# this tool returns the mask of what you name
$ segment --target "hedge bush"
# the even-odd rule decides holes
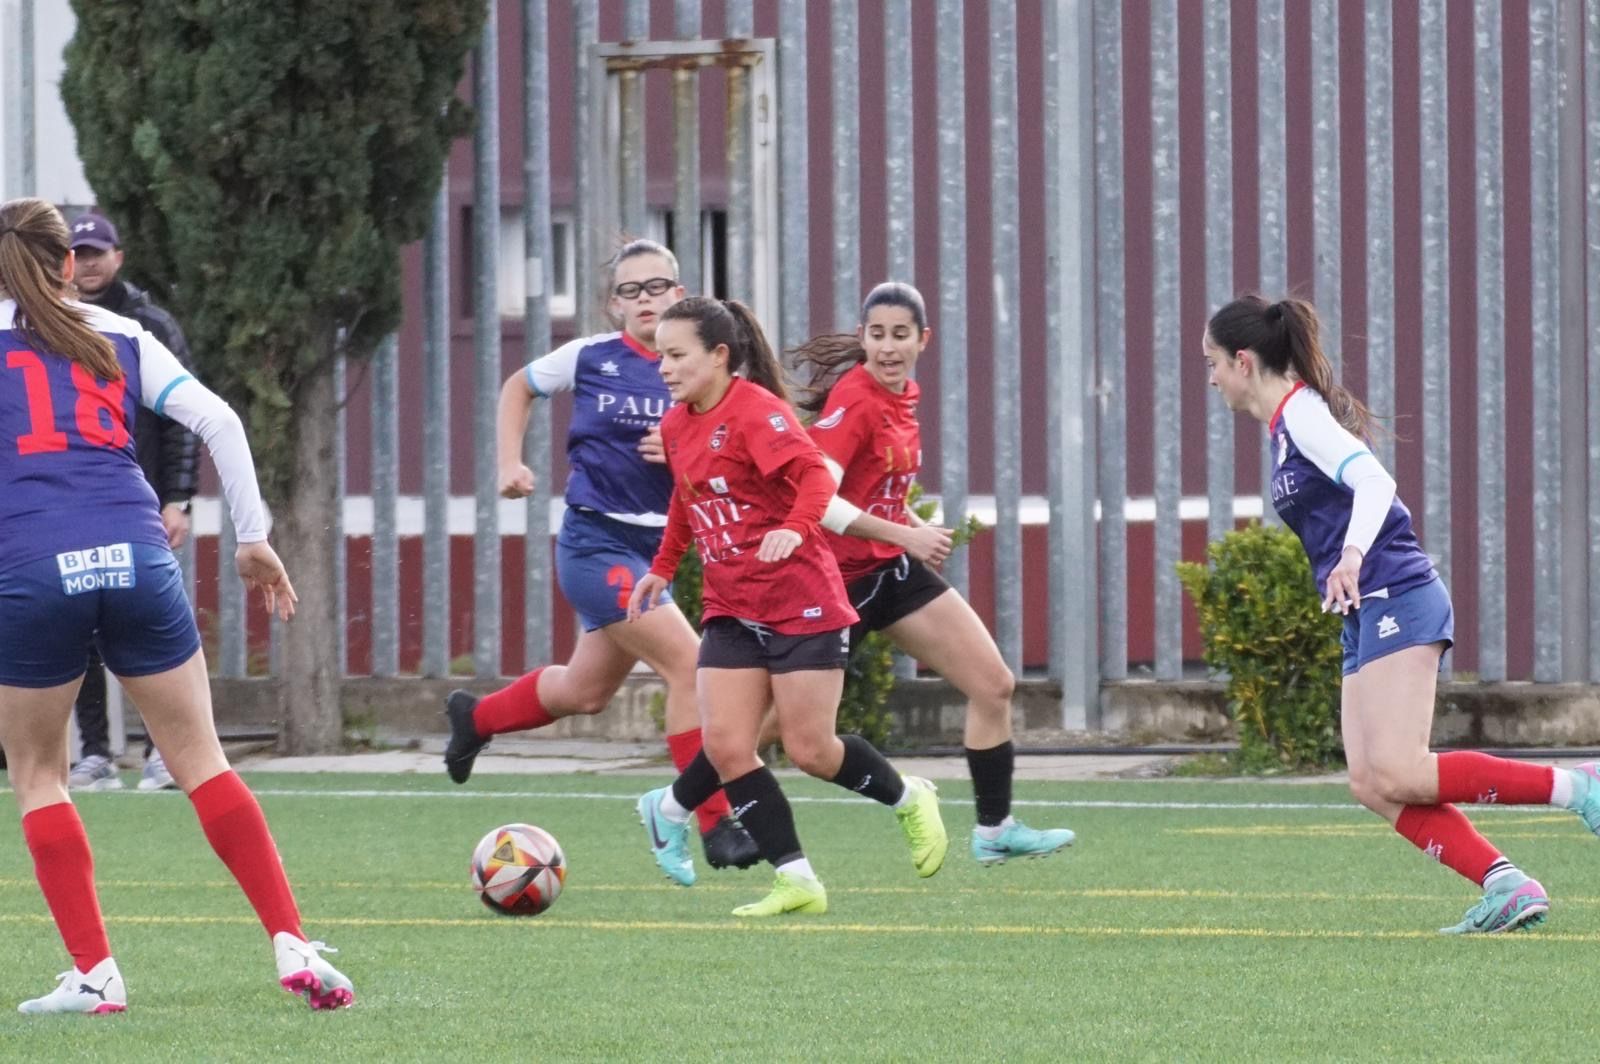
[[[1253,524],[1208,545],[1208,564],[1178,563],[1178,576],[1197,606],[1208,665],[1228,675],[1228,702],[1241,744],[1236,766],[1249,771],[1318,768],[1342,762],[1338,725],[1341,672],[1341,615],[1325,614],[1302,545],[1290,529]]]

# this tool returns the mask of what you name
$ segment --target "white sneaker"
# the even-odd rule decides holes
[[[108,957],[97,964],[86,974],[73,970],[58,975],[58,986],[50,993],[42,997],[22,1002],[17,1008],[21,1014],[85,1013],[90,1014],[106,1014],[126,1011],[126,988],[115,961]]]
[[[137,786],[138,790],[147,792],[176,788],[176,782],[164,764],[164,760],[159,750],[153,750],[145,762],[141,778]]]
[[[280,932],[272,938],[280,985],[291,993],[304,994],[311,1009],[329,1010],[352,1005],[354,998],[352,982],[323,958],[319,951],[338,952],[322,942],[307,942],[288,932]]]
[[[101,755],[90,755],[82,759],[71,768],[68,784],[70,790],[81,791],[104,791],[122,789],[123,785],[117,771],[117,767],[111,759]]]

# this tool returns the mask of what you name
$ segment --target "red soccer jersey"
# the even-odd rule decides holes
[[[873,517],[904,525],[908,524],[905,501],[921,465],[920,431],[916,411],[920,390],[915,381],[908,381],[904,393],[895,393],[879,384],[860,364],[844,374],[831,390],[821,416],[810,428],[810,435],[825,455],[844,468],[837,495]],[[825,532],[825,538],[832,548],[847,584],[869,573],[903,553],[898,546],[853,536]]]
[[[684,403],[671,408],[661,422],[661,433],[675,483],[667,528],[654,571],[675,564],[691,533],[704,565],[703,619],[723,616],[762,623],[783,634],[809,634],[846,628],[858,619],[847,598],[837,563],[817,524],[827,496],[801,528],[788,519],[797,497],[796,482],[809,472],[826,477],[820,454],[785,403],[757,384],[738,378],[715,407],[699,415]],[[791,556],[777,563],[759,561],[755,555],[766,533],[781,527],[793,528],[804,538]]]

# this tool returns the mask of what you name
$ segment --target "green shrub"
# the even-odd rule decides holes
[[[1207,664],[1228,674],[1228,698],[1240,745],[1238,767],[1251,771],[1313,768],[1339,763],[1338,713],[1341,676],[1340,615],[1322,613],[1320,599],[1300,542],[1290,529],[1250,525],[1208,545],[1209,565],[1178,563],[1178,576],[1198,608]]]

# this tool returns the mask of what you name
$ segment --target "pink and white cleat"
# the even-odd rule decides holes
[[[17,1007],[20,1013],[32,1015],[70,1013],[99,1014],[120,1013],[126,1010],[126,988],[115,961],[108,957],[97,964],[86,974],[73,969],[58,976],[58,985],[50,994],[23,1002]]]
[[[321,942],[307,942],[288,932],[280,932],[272,938],[280,985],[290,993],[303,994],[312,1010],[330,1010],[351,1005],[354,1000],[353,983],[330,964],[320,954],[322,950],[331,953],[338,951]]]

